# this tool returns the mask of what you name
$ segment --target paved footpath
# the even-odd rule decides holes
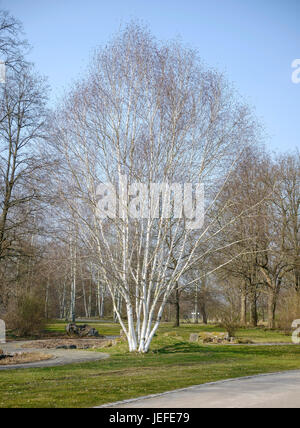
[[[53,358],[49,360],[32,363],[21,364],[8,366],[0,366],[0,370],[22,369],[27,368],[34,368],[51,367],[65,365],[75,363],[80,363],[98,361],[104,359],[109,358],[109,354],[94,352],[90,351],[74,350],[60,350],[52,349],[22,348],[22,345],[27,342],[21,341],[15,342],[9,342],[5,344],[0,344],[1,349],[6,353],[19,352],[35,352],[33,351],[41,352],[47,354],[53,355]]]
[[[142,398],[135,400],[128,400],[127,402],[113,403],[107,406],[100,407],[129,408],[235,408],[300,408],[300,371],[290,371],[287,372],[256,376],[223,381],[201,385],[157,395]]]

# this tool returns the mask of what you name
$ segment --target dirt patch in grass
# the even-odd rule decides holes
[[[65,338],[67,339],[59,339],[39,340],[28,342],[21,347],[27,349],[31,348],[40,349],[55,349],[59,347],[64,347],[64,346],[68,347],[73,346],[78,349],[101,348],[104,344],[104,347],[109,340],[105,339],[71,339]]]
[[[27,363],[43,361],[53,358],[53,356],[49,354],[45,354],[36,352],[32,353],[21,353],[5,356],[3,359],[3,355],[1,355],[0,364],[1,366],[6,365],[26,364]]]

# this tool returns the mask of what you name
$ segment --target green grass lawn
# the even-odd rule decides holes
[[[89,407],[119,400],[132,398],[218,380],[250,375],[294,369],[300,369],[300,346],[258,346],[202,345],[188,342],[189,333],[197,331],[217,331],[216,327],[185,325],[178,329],[170,329],[170,325],[163,324],[154,340],[151,352],[145,355],[128,354],[126,344],[120,344],[112,348],[98,349],[111,354],[110,359],[97,362],[50,368],[17,370],[0,372],[0,407]],[[259,340],[283,342],[287,337],[277,332],[266,332],[260,329],[238,331],[240,336]],[[119,326],[106,324],[101,326],[95,323],[101,333],[110,334],[119,332]],[[166,337],[164,333],[176,330],[178,337]],[[49,329],[56,331],[58,324],[52,324]]]
[[[239,329],[236,334],[237,338],[250,340],[255,343],[291,343],[291,334],[287,335],[279,331],[271,331],[260,327],[258,328],[251,328]],[[205,325],[201,324],[197,325],[191,324],[183,324],[178,328],[173,328],[171,323],[162,323],[159,330],[159,334],[167,332],[174,332],[181,336],[185,339],[188,340],[191,333],[200,332],[225,332],[223,328],[213,325]],[[120,328],[119,324],[111,323],[104,323],[93,321],[88,324],[98,330],[100,334],[112,336],[120,334]],[[62,321],[56,321],[48,324],[46,331],[48,333],[65,333],[66,322]]]

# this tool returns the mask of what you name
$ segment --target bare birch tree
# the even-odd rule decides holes
[[[255,141],[255,126],[248,108],[238,102],[234,93],[222,75],[202,66],[195,51],[182,47],[178,42],[159,43],[144,29],[133,23],[123,30],[104,48],[97,51],[86,78],[75,86],[53,117],[51,143],[55,154],[65,162],[56,177],[62,198],[76,221],[81,238],[88,244],[101,275],[101,281],[109,290],[118,319],[127,337],[130,351],[147,352],[161,321],[166,304],[180,281],[186,286],[184,274],[210,252],[217,251],[213,239],[220,231],[216,224],[222,210],[209,214],[244,144]],[[202,196],[200,185],[193,192],[187,184],[184,203],[176,206],[174,182],[181,185],[188,183],[205,183],[207,196],[206,222],[195,227],[195,218],[201,216],[201,204],[196,205],[192,195]],[[99,186],[109,182],[116,191],[117,216],[99,213],[99,199],[103,206],[107,189],[99,197]],[[164,183],[163,197],[154,197],[151,183]],[[118,301],[121,296],[126,313],[125,319]],[[164,212],[165,203],[169,197],[169,207]]]

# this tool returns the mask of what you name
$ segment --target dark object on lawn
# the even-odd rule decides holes
[[[68,349],[70,350],[77,349],[77,346],[75,345],[60,345],[55,347],[57,348],[55,349],[63,349],[68,350]]]
[[[94,328],[93,328],[89,330],[87,336],[92,337],[99,337],[99,335],[98,331]]]
[[[74,334],[78,335],[78,328],[75,323],[71,323],[66,326],[66,330],[69,335]]]
[[[0,354],[0,360],[2,360],[8,358],[13,358],[13,355],[10,355]]]
[[[75,323],[71,323],[66,326],[66,330],[69,335],[76,335],[82,337],[99,337],[99,335],[98,331],[94,328],[92,328],[85,324],[86,325],[76,325]]]

